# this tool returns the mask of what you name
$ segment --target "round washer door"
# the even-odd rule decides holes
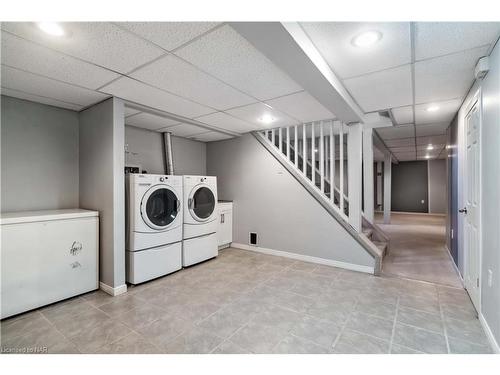
[[[215,197],[211,189],[203,185],[199,185],[194,188],[188,200],[188,207],[193,218],[198,221],[203,222],[208,220],[212,215],[214,211],[215,207]]]
[[[141,202],[141,215],[144,221],[150,228],[160,230],[165,230],[173,223],[179,212],[180,208],[180,202],[174,191],[168,185],[155,185],[148,190],[144,195]]]

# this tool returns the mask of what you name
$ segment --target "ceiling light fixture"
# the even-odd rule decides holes
[[[430,143],[427,147],[427,150],[433,150],[434,148],[435,147],[431,144]]]
[[[270,124],[275,121],[275,118],[273,117],[269,114],[265,114],[258,120],[261,122],[265,124]]]
[[[354,37],[351,42],[354,46],[359,47],[368,47],[378,42],[382,37],[382,33],[378,31],[366,31]]]
[[[430,155],[426,154],[428,155],[425,155],[425,158],[428,159],[430,158]]]
[[[429,112],[434,112],[440,109],[439,108],[439,107],[434,105],[429,107],[426,110]]]
[[[65,33],[64,29],[61,26],[61,25],[55,22],[38,22],[37,24],[38,28],[45,32],[46,33],[53,36],[63,36]]]

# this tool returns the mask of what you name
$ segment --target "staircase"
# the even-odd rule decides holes
[[[349,178],[350,173],[359,175],[362,168],[361,157],[357,154],[362,148],[361,143],[353,144],[360,138],[352,135],[350,127],[338,121],[328,120],[287,127],[254,132],[256,138],[308,191],[366,250],[375,260],[374,274],[379,275],[381,271],[383,258],[389,247],[389,239],[381,229],[370,220],[366,218],[361,210],[362,188],[362,179]],[[358,198],[357,205],[349,202],[349,195]],[[352,155],[352,160],[348,160],[348,155]],[[361,128],[353,130],[359,132]]]

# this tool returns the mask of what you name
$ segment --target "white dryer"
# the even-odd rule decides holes
[[[217,234],[218,221],[217,206],[217,186],[216,177],[212,176],[183,176],[184,202],[183,251],[183,266],[189,266],[217,256],[218,255]]]
[[[178,176],[143,174],[128,174],[126,178],[127,222],[126,251],[127,281],[135,285],[167,274],[182,269],[182,247],[183,213],[182,205],[183,193],[183,181],[182,176]]]

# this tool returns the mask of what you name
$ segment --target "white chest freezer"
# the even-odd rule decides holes
[[[80,209],[2,213],[0,218],[1,230],[1,319],[17,314],[90,291],[98,289],[98,212]]]

